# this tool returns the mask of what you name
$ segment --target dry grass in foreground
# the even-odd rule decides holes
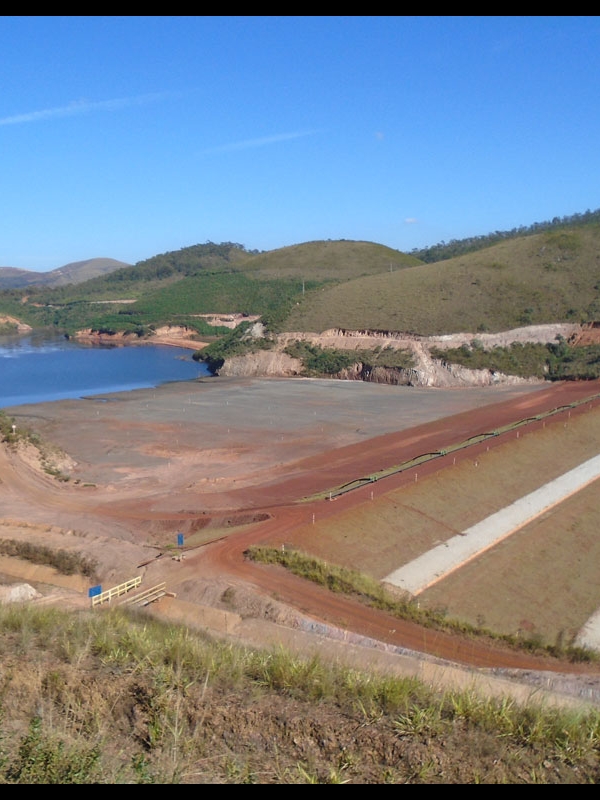
[[[600,775],[600,712],[551,710],[453,692],[438,694],[416,680],[385,677],[325,665],[317,658],[302,660],[282,650],[258,651],[210,640],[183,627],[162,625],[142,614],[126,614],[117,609],[77,614],[20,606],[0,607],[0,782],[7,784],[162,784],[381,784],[471,784],[583,784],[596,783]]]

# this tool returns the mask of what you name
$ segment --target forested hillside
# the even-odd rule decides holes
[[[589,211],[562,217],[556,217],[551,221],[537,223],[527,226],[521,226],[508,231],[496,231],[485,235],[466,238],[458,240],[454,239],[447,243],[443,241],[435,245],[420,249],[415,248],[410,252],[413,256],[427,263],[431,263],[452,258],[486,248],[503,241],[549,231],[554,231],[566,228],[600,224],[600,210]]]

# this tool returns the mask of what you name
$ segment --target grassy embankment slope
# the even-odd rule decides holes
[[[308,661],[281,651],[262,652],[212,640],[179,626],[158,624],[142,614],[126,614],[119,609],[77,615],[52,609],[0,606],[2,649],[0,737],[0,783],[7,784],[421,784],[518,783],[527,784],[594,784],[599,778],[600,714],[593,710],[570,710],[481,698],[468,691],[435,691],[414,679],[358,671],[342,665],[332,667],[315,656]]]

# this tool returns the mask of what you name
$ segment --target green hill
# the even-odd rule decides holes
[[[67,284],[76,284],[90,280],[95,277],[104,275],[118,269],[130,266],[126,263],[109,258],[94,258],[88,260],[70,263],[50,271],[43,272],[7,267],[0,267],[0,290],[9,289],[22,289],[26,287],[35,286],[55,287]]]
[[[346,281],[365,276],[386,273],[414,266],[422,263],[418,258],[376,243],[343,240],[335,241],[328,240],[309,242],[262,253],[251,258],[245,265],[245,269],[262,279],[275,278],[291,278],[318,281]]]
[[[527,325],[561,322],[584,322],[600,318],[600,227],[584,226],[515,238],[476,252],[439,262],[358,278],[305,295],[283,322],[285,331],[320,331],[330,328],[400,331],[426,335],[471,331],[499,331]]]
[[[194,315],[210,313],[242,313],[257,314],[267,318],[272,328],[277,328],[288,313],[308,292],[364,276],[380,274],[411,267],[420,263],[416,258],[377,244],[362,242],[341,241],[337,242],[312,242],[264,253],[248,252],[240,245],[230,243],[197,245],[157,256],[137,264],[85,282],[56,288],[30,287],[27,293],[27,302],[23,302],[23,289],[0,292],[0,312],[20,319],[34,327],[54,327],[69,333],[88,327],[109,332],[135,331],[142,335],[154,326],[170,323],[194,327],[205,335],[205,327]],[[106,301],[125,300],[134,301],[117,309],[106,306]]]

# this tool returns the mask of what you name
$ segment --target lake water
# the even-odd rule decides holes
[[[205,364],[193,360],[191,350],[168,346],[150,345],[126,346],[84,345],[58,336],[38,335],[0,337],[0,408],[43,402],[154,387],[167,382],[192,380],[211,374]]]

